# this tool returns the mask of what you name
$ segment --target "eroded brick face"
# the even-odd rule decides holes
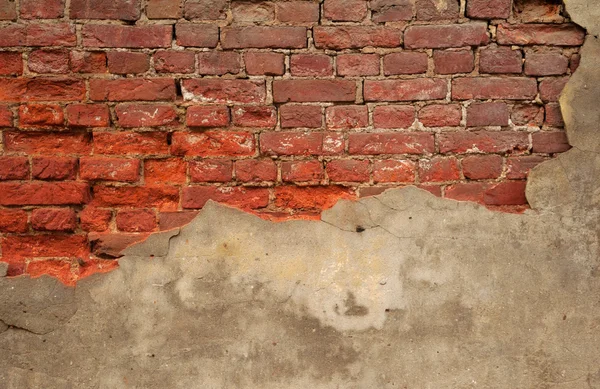
[[[303,0],[281,1],[177,0],[48,0],[0,1],[0,144],[0,240],[2,260],[10,263],[9,275],[27,273],[30,264],[58,261],[63,281],[112,268],[121,250],[154,232],[186,224],[211,199],[272,219],[313,218],[340,199],[367,196],[395,186],[415,185],[442,197],[478,202],[493,209],[516,212],[526,209],[525,186],[529,170],[569,148],[557,99],[578,64],[585,31],[570,22],[555,1],[466,0],[464,7],[459,0]]]

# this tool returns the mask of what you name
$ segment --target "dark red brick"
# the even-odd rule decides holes
[[[160,50],[155,53],[153,57],[155,70],[159,73],[193,73],[195,68],[195,56],[192,52],[172,50]]]
[[[172,26],[168,25],[154,25],[132,26],[97,24],[85,24],[82,29],[83,47],[105,47],[109,48],[113,47],[130,48],[153,48],[170,47],[172,38]]]
[[[225,49],[254,48],[303,48],[307,47],[307,41],[306,28],[302,27],[250,26],[245,27],[222,27],[220,33],[221,46]]]
[[[131,52],[112,51],[107,54],[109,73],[120,74],[133,74],[144,73],[149,70],[150,65],[149,62],[149,55],[145,53]]]
[[[129,21],[134,21],[140,18],[141,8],[141,0],[71,0],[70,11],[70,17],[73,19],[117,19]]]
[[[281,127],[284,128],[320,128],[322,125],[322,108],[319,106],[305,105],[285,104],[280,107]]]
[[[447,105],[442,105],[434,104],[422,107],[418,114],[419,120],[425,127],[436,127],[455,126],[459,126],[462,118],[462,110],[461,106],[453,104]]]
[[[263,52],[246,52],[244,56],[247,74],[252,75],[283,75],[285,71],[284,61],[285,55],[281,53]]]
[[[435,50],[433,56],[435,69],[435,73],[441,74],[471,73],[474,69],[474,56],[471,50],[460,49],[462,50]]]
[[[537,94],[537,83],[535,79],[516,77],[476,77],[472,78],[457,78],[452,81],[452,100],[482,99],[495,99],[518,100],[532,100]]]
[[[492,102],[488,103],[472,103],[467,109],[467,127],[488,126],[507,126],[509,121],[509,113],[507,105],[501,102]]]
[[[411,52],[407,51],[407,52],[392,53],[384,56],[383,65],[384,75],[414,74],[425,73],[428,67],[428,57],[426,53],[420,52]]]
[[[380,75],[380,56],[377,54],[342,54],[337,56],[337,74],[344,76],[359,76]]]
[[[407,128],[411,126],[415,119],[415,110],[413,106],[407,105],[390,105],[386,106],[378,106],[373,109],[373,124],[375,128],[382,128],[386,129],[397,128]]]
[[[532,134],[532,138],[533,146],[532,151],[535,153],[560,153],[571,149],[565,132],[547,132],[543,131]]]
[[[275,80],[273,83],[273,98],[275,103],[296,102],[353,102],[356,98],[356,82],[347,80]]]
[[[523,66],[522,59],[522,54],[520,50],[516,50],[506,47],[493,47],[480,50],[480,73],[521,73]]]

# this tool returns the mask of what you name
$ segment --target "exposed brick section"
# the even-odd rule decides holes
[[[478,202],[497,210],[526,210],[525,185],[531,168],[569,149],[558,98],[579,63],[584,30],[570,23],[559,4],[520,0],[330,0],[250,1],[208,0],[0,0],[0,127],[0,260],[23,264],[12,268],[11,274],[52,275],[70,282],[97,271],[96,266],[79,267],[78,259],[88,263],[119,257],[126,247],[158,231],[180,227],[190,222],[209,199],[256,213],[265,218],[317,217],[340,198],[365,197],[392,187],[415,185],[441,197]]]

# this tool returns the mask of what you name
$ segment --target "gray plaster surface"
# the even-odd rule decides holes
[[[342,201],[322,215],[322,221],[294,221],[274,223],[211,202],[184,228],[156,235],[126,251],[117,270],[82,280],[72,289],[51,278],[0,277],[0,388],[261,388],[360,388],[474,388],[599,389],[600,385],[600,169],[598,124],[600,73],[596,66],[600,45],[595,37],[586,39],[582,65],[560,99],[574,149],[533,169],[526,193],[533,209],[522,215],[496,213],[474,204],[441,199],[415,188],[395,190],[354,202]],[[600,7],[591,2],[569,0],[566,7],[577,22],[591,29],[588,16]]]

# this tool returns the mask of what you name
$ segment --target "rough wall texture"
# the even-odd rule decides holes
[[[90,273],[112,269],[116,263],[104,260],[119,256],[122,249],[156,231],[178,227],[190,221],[210,198],[271,218],[315,218],[338,199],[377,194],[386,188],[414,184],[442,197],[474,201],[496,209],[519,212],[527,208],[525,181],[530,168],[569,149],[557,100],[561,90],[578,64],[585,31],[571,22],[560,3],[547,0],[351,0],[250,2],[217,0],[109,0],[0,0],[0,121],[2,140],[0,152],[0,234],[3,261],[9,262],[9,275],[51,273],[69,283]]]

